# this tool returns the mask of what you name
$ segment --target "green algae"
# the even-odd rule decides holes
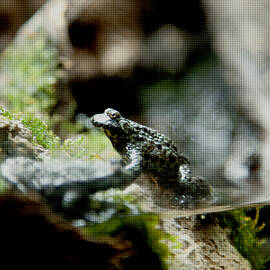
[[[247,210],[242,208],[230,211],[217,215],[221,226],[229,228],[232,231],[230,236],[232,244],[235,246],[242,256],[249,260],[253,268],[251,269],[259,270],[266,269],[266,263],[270,261],[270,257],[262,252],[261,247],[263,243],[263,239],[258,237],[258,233],[264,228],[264,224],[258,224],[259,216],[259,208],[256,208],[256,212],[255,217],[251,217],[247,215]]]

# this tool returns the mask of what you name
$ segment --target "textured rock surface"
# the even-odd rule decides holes
[[[19,121],[14,120],[10,120],[0,116],[0,160],[3,160],[9,157],[16,156],[24,156],[35,159],[47,154],[46,150],[39,146],[34,146],[32,140],[32,135],[29,129],[25,128]]]
[[[240,256],[238,252],[231,244],[228,239],[226,232],[220,228],[217,224],[205,225],[197,227],[194,218],[182,218],[177,220],[169,219],[162,219],[163,223],[163,229],[168,232],[176,236],[182,244],[182,246],[176,249],[172,248],[173,257],[169,262],[169,269],[188,269],[193,270],[198,269],[227,269],[225,270],[237,269],[246,270],[251,268],[248,262]]]
[[[168,260],[169,269],[171,270],[182,269],[180,270],[209,269],[217,270],[225,269],[230,270],[235,269],[239,269],[243,270],[252,269],[248,261],[242,257],[236,249],[232,245],[228,237],[228,233],[217,224],[214,221],[209,224],[203,224],[199,225],[199,223],[195,216],[175,219],[171,216],[175,216],[175,212],[170,212],[169,208],[167,212],[163,208],[159,208],[154,202],[155,198],[152,197],[153,194],[146,188],[133,183],[132,185],[125,190],[126,193],[130,193],[138,196],[142,204],[146,206],[147,209],[162,214],[161,223],[161,228],[166,232],[176,237],[178,244],[169,240],[167,242],[172,255]]]

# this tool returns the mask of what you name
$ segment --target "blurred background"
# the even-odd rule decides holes
[[[12,41],[16,34],[20,26],[28,20],[45,2],[44,0],[32,0],[28,1],[12,0],[7,1],[1,0],[0,3],[0,31],[1,35],[0,42],[0,50],[3,51],[6,46]]]

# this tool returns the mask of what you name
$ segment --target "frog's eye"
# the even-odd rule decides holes
[[[121,117],[120,113],[117,111],[113,109],[107,109],[106,111],[105,109],[105,113],[112,119],[116,119]]]
[[[109,115],[111,119],[115,119],[120,117],[120,113],[118,112],[114,112]]]

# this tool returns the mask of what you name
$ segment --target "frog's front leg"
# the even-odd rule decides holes
[[[128,154],[129,157],[128,160],[124,166],[119,168],[112,174],[102,178],[103,179],[89,179],[89,183],[90,181],[92,186],[94,185],[95,187],[95,191],[99,191],[106,190],[112,188],[124,188],[126,187],[136,180],[141,173],[142,171],[142,158],[140,154],[135,150],[131,150]]]

